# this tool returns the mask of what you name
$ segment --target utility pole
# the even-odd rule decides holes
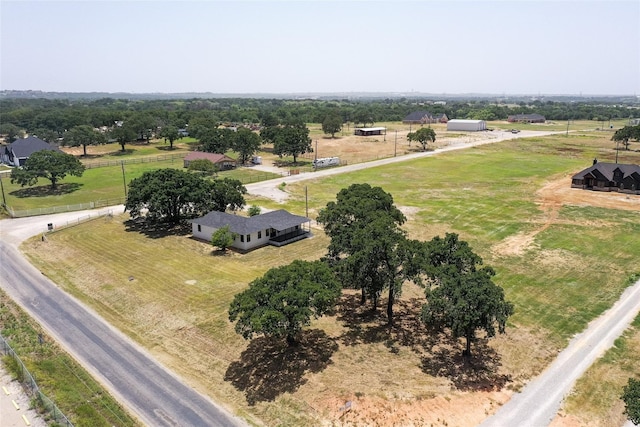
[[[307,186],[305,186],[305,199],[306,215],[307,219],[309,217],[308,208],[308,195]],[[309,227],[309,232],[310,230],[310,222],[308,223]]]
[[[122,174],[123,178],[123,182],[125,199],[127,198],[127,189],[125,173],[124,162],[125,161],[121,161]]]
[[[2,181],[2,177],[0,175],[0,186],[2,194],[3,204],[3,205],[5,208],[7,207],[5,194],[3,185]]]
[[[397,146],[397,130],[395,131],[394,148],[394,157],[396,157],[396,156],[397,150],[396,152]]]

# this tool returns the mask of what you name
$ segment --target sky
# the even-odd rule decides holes
[[[340,1],[152,1],[58,1],[0,0],[0,90],[36,90],[60,92],[109,92],[156,93],[208,92],[229,94],[328,93],[377,92],[407,94],[415,92],[437,94],[640,95],[640,1],[611,0],[603,1],[542,0],[462,1],[453,0],[393,1],[346,0]]]

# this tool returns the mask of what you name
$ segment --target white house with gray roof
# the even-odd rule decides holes
[[[223,212],[213,211],[200,218],[191,221],[193,238],[210,241],[214,232],[225,226],[229,226],[230,231],[235,234],[234,242],[231,246],[241,251],[246,251],[269,244],[276,246],[282,246],[310,236],[309,218],[292,214],[282,209],[250,217],[246,217]],[[307,223],[307,229],[304,228]]]

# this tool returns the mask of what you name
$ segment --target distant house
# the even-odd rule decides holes
[[[608,192],[613,191],[634,194],[640,194],[640,165],[598,162],[594,159],[594,164],[590,167],[583,170],[572,177],[572,182],[571,187],[597,191],[603,191]]]
[[[456,119],[452,119],[447,122],[447,131],[483,131],[487,129],[485,120],[470,120]]]
[[[184,167],[187,168],[192,160],[205,159],[211,161],[215,165],[217,165],[220,170],[225,170],[234,168],[237,161],[223,154],[211,153],[206,152],[192,151],[185,156],[183,160],[184,162]]]
[[[225,226],[229,226],[230,231],[236,234],[232,247],[242,251],[246,251],[266,245],[282,246],[311,236],[309,229],[304,229],[304,224],[310,223],[310,219],[303,216],[294,215],[282,209],[250,217],[246,217],[223,212],[213,211],[200,218],[191,221],[193,238],[210,241],[214,232]]]
[[[355,128],[354,130],[354,134],[360,136],[365,136],[382,135],[386,135],[386,128],[384,127],[373,127],[369,128]]]
[[[448,117],[444,114],[433,114],[427,111],[417,111],[409,114],[402,120],[403,124],[418,124],[441,123],[445,123],[448,121]]]
[[[509,115],[507,121],[513,123],[513,122],[526,123],[545,123],[546,121],[545,117],[539,114],[523,114]]]
[[[2,154],[2,162],[14,166],[23,166],[26,161],[33,153],[44,150],[53,151],[60,151],[58,147],[38,138],[34,136],[30,136],[23,139],[19,139],[8,145],[4,148],[4,152]]]

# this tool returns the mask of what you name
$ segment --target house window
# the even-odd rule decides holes
[[[261,239],[262,237],[262,232],[260,231],[258,231],[258,239]]]
[[[199,223],[197,226],[197,231],[200,232],[201,232],[201,226]]]
[[[298,230],[299,228],[299,227],[297,224],[295,227],[295,230]]]
[[[251,239],[251,238],[249,233],[246,237],[247,244],[248,243],[249,243]]]
[[[240,241],[244,243],[244,235],[240,235]]]

